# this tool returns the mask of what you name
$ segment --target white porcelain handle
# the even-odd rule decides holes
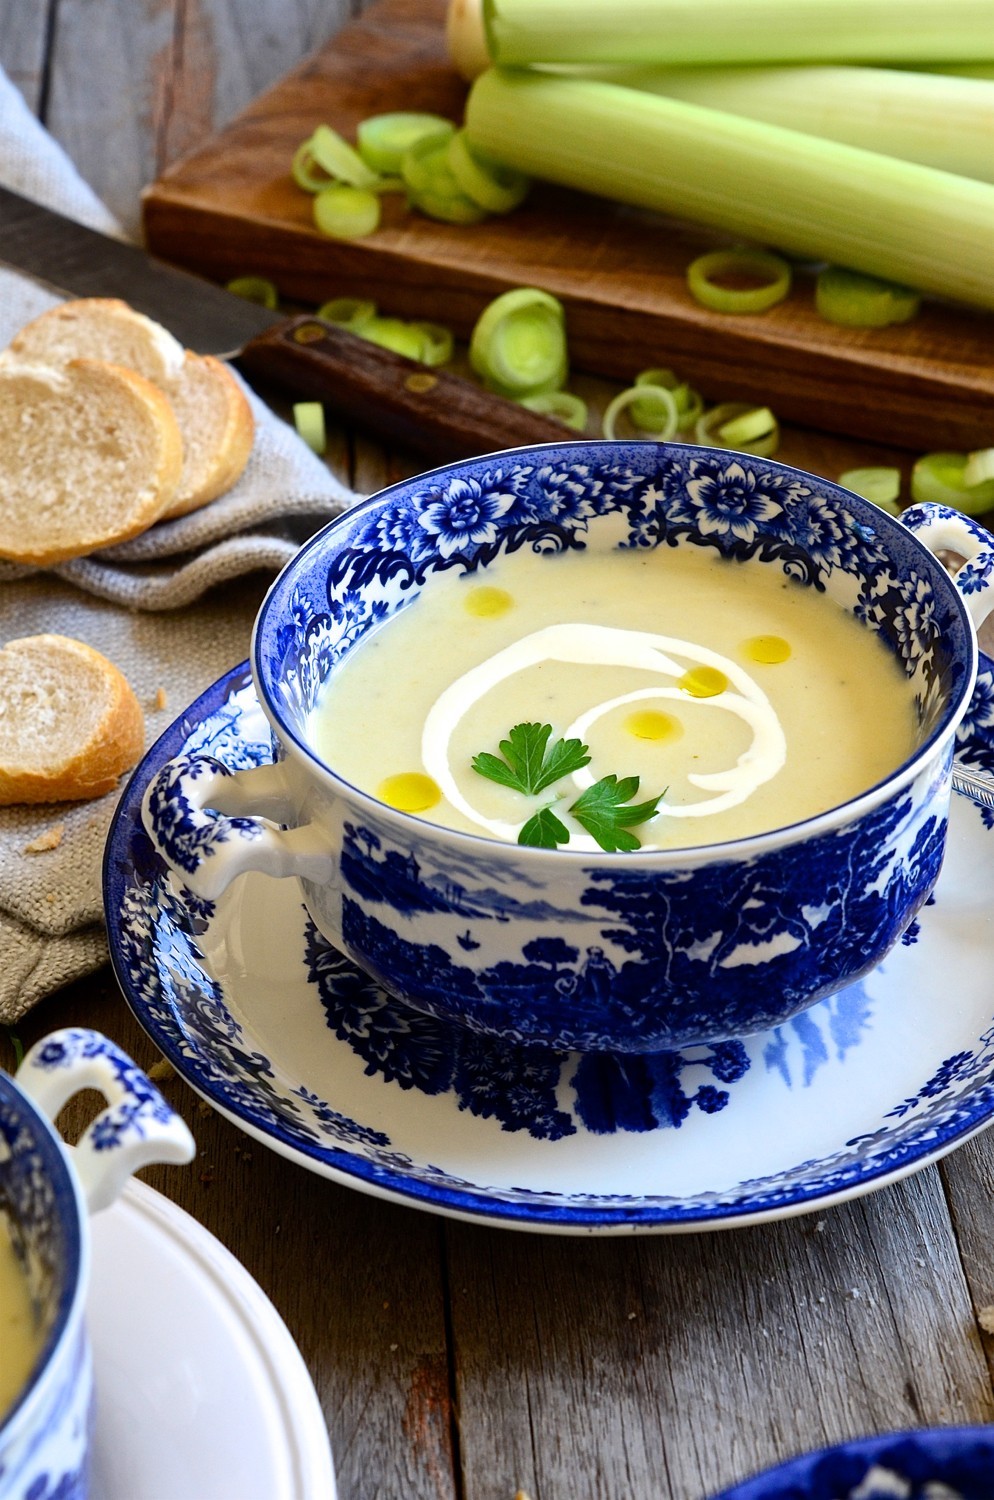
[[[901,520],[933,552],[950,551],[964,558],[964,562],[954,576],[954,583],[961,594],[975,626],[979,628],[994,607],[994,536],[977,522],[955,510],[939,504],[923,503],[911,507],[902,513]]]
[[[188,1163],[195,1155],[195,1144],[189,1129],[138,1066],[115,1044],[99,1032],[83,1028],[65,1028],[38,1041],[25,1056],[15,1076],[19,1087],[51,1121],[73,1095],[90,1087],[101,1092],[109,1104],[90,1125],[72,1153],[72,1162],[91,1214],[107,1207],[117,1198],[131,1174],[153,1162]]]
[[[283,768],[279,763],[233,773],[210,755],[176,757],[162,768],[145,792],[142,811],[144,825],[158,853],[196,895],[214,901],[236,877],[252,869],[276,876],[298,875],[322,883],[331,878],[333,863],[324,833],[309,823],[287,830],[278,825],[292,814]]]

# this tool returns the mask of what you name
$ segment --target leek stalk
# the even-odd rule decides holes
[[[990,62],[994,57],[994,9],[989,0],[708,0],[614,0],[606,7],[603,0],[483,0],[488,53],[498,66],[561,63],[638,63],[695,64],[827,61],[938,62]]]
[[[611,199],[673,215],[811,259],[825,260],[905,285],[994,309],[994,186],[836,142],[609,83],[531,72],[491,69],[479,77],[470,90],[466,118],[467,140],[486,154],[529,174]]]
[[[990,79],[871,67],[807,66],[800,67],[656,68],[614,70],[605,80],[799,131],[980,180],[994,183],[994,68]]]

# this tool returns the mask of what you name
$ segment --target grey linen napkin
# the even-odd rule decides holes
[[[157,526],[133,541],[43,572],[0,562],[0,645],[16,637],[48,631],[73,636],[104,652],[127,676],[145,710],[149,744],[212,682],[247,655],[253,618],[271,577],[288,561],[303,538],[357,497],[250,391],[257,436],[247,471],[230,492],[199,512]],[[104,844],[119,792],[88,803],[0,809],[0,1022],[12,1023],[49,991],[100,966],[107,957],[101,898],[101,865]],[[119,235],[118,226],[0,69],[0,181],[95,228]],[[0,348],[30,319],[60,300],[48,289],[0,265]]]

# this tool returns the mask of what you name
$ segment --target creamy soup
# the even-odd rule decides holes
[[[658,813],[635,830],[644,849],[718,842],[780,827],[832,808],[873,785],[904,762],[916,744],[913,693],[897,661],[876,636],[824,595],[758,563],[731,563],[704,548],[504,556],[480,575],[452,573],[436,578],[420,597],[364,640],[333,675],[312,715],[307,737],[321,758],[348,781],[381,800],[433,822],[482,836],[514,841],[527,818],[549,803],[570,833],[570,849],[598,847],[567,811],[585,787],[607,775],[639,778],[638,800],[661,795]],[[489,780],[471,766],[480,751],[497,755],[511,728],[522,723],[549,723],[555,738],[581,739],[591,762],[535,797]]]
[[[11,1243],[6,1227],[0,1219],[0,1422],[4,1418],[27,1379],[41,1345],[41,1335],[36,1324],[28,1282],[22,1265]]]

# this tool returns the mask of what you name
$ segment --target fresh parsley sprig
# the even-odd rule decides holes
[[[641,847],[640,840],[628,831],[629,827],[649,820],[656,813],[662,793],[644,802],[632,805],[630,800],[639,790],[640,780],[637,775],[619,779],[612,773],[602,778],[584,791],[570,807],[570,811],[576,819],[594,838],[601,848],[608,852],[631,851]]]
[[[552,726],[533,723],[516,724],[499,746],[503,758],[484,751],[474,757],[471,765],[480,775],[528,795],[535,795],[590,762],[589,748],[577,739],[557,739],[549,748]],[[605,852],[632,851],[642,847],[638,838],[628,829],[652,818],[664,793],[638,804],[631,803],[641,784],[638,775],[620,778],[611,773],[584,790],[568,809]],[[570,832],[552,810],[555,804],[548,804],[527,820],[518,834],[518,844],[552,849],[569,842]]]
[[[551,724],[523,723],[515,726],[499,745],[504,760],[488,752],[479,753],[472,761],[472,768],[489,779],[529,795],[537,794],[558,780],[589,763],[591,757],[579,739],[557,740],[548,752],[547,747],[552,731]]]

